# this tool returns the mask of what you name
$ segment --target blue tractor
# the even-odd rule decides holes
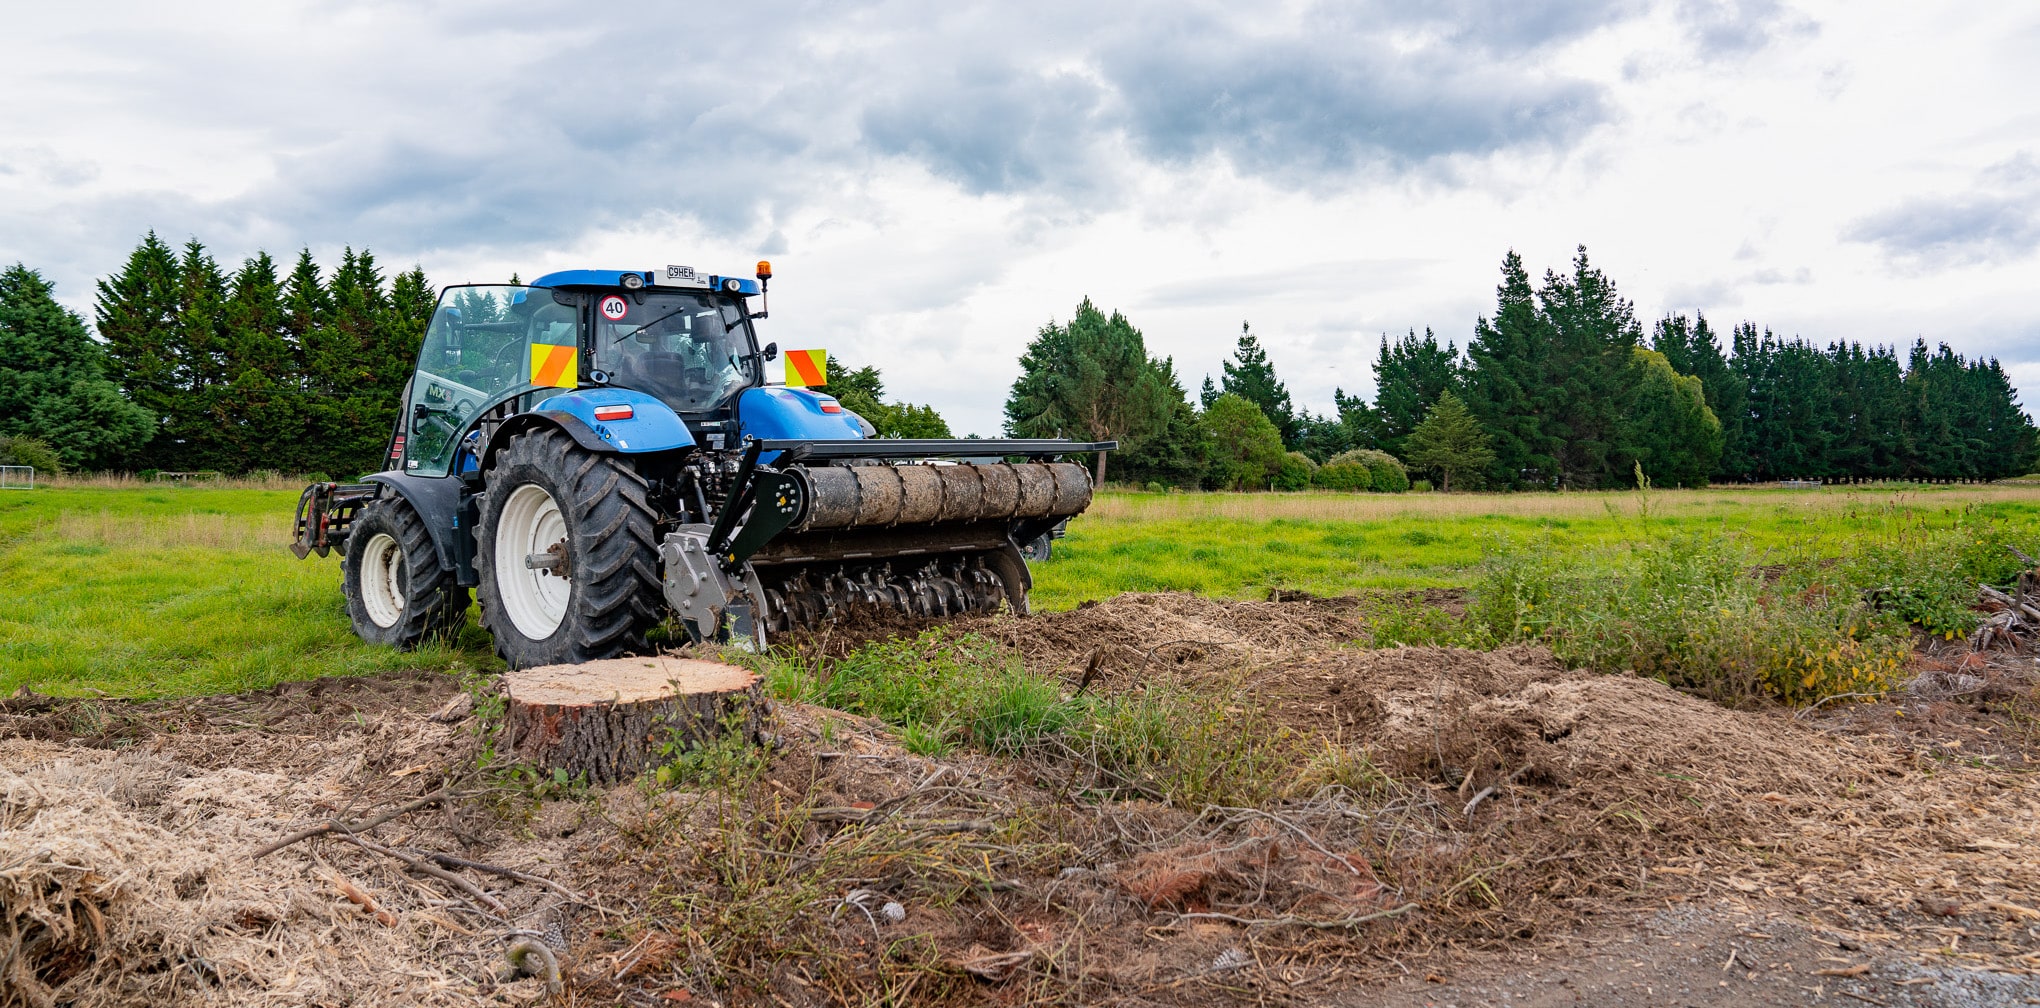
[[[406,648],[461,625],[473,590],[498,651],[514,668],[580,662],[645,651],[648,633],[669,619],[690,639],[763,647],[773,635],[875,609],[935,618],[1007,608],[1024,615],[1031,581],[1022,553],[1089,505],[1092,487],[1084,466],[1057,459],[1114,449],[1116,442],[879,439],[870,424],[823,391],[768,382],[765,367],[779,352],[756,338],[771,267],[761,261],[753,278],[710,275],[679,265],[651,271],[570,270],[525,284],[447,287],[438,301],[380,471],[357,484],[315,483],[298,503],[294,553],[342,551],[344,592],[354,629],[365,640]]]

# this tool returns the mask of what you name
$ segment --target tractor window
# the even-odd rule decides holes
[[[532,344],[577,346],[577,308],[556,303],[549,289],[502,285],[452,287],[443,294],[423,342],[403,421],[407,428],[404,469],[417,475],[445,475],[475,415],[506,398],[532,388]]]
[[[732,300],[708,295],[659,293],[630,296],[609,294],[597,302],[594,345],[596,365],[610,373],[611,384],[651,394],[679,412],[697,412],[719,408],[739,391],[758,383],[753,348],[739,308]]]

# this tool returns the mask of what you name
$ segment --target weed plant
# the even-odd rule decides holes
[[[1058,681],[1026,671],[1015,655],[991,639],[938,627],[911,638],[871,643],[836,661],[780,651],[764,658],[774,695],[875,718],[896,729],[905,749],[938,757],[965,746],[988,753],[1044,759],[1067,770],[1076,789],[1101,794],[1137,794],[1193,806],[1258,801],[1275,794],[1294,767],[1293,738],[1287,731],[1260,724],[1246,706],[1228,706],[1223,698],[1160,685],[1116,695],[1065,695]]]
[[[1941,526],[1906,512],[1868,521],[1839,557],[1803,552],[1759,552],[1745,537],[1650,530],[1622,545],[1584,553],[1558,551],[1546,543],[1492,543],[1464,622],[1456,624],[1441,614],[1393,614],[1376,624],[1376,643],[1441,643],[1480,647],[1509,642],[1543,643],[1570,666],[1643,674],[1733,704],[1766,697],[1799,704],[1839,695],[1880,693],[1893,688],[1903,671],[1915,631],[1951,638],[1970,631],[1979,616],[1971,609],[1978,583],[2003,583],[2017,575],[2018,563],[2007,546],[2015,530],[1965,512]]]

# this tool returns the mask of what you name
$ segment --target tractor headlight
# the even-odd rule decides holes
[[[620,282],[624,288],[634,290],[641,288],[645,282],[642,274],[626,272],[621,275]]]

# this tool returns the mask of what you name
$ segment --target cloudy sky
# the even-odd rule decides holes
[[[736,273],[768,255],[778,271],[767,338],[880,365],[894,394],[940,407],[959,432],[996,433],[1020,348],[1045,321],[1065,319],[1082,296],[1126,313],[1194,388],[1250,320],[1301,405],[1328,410],[1334,387],[1368,392],[1380,333],[1427,327],[1462,344],[1492,301],[1500,257],[1512,247],[1539,273],[1584,244],[1647,320],[1676,310],[1828,340],[1939,341],[2004,360],[2032,408],[2040,391],[2040,8],[2001,3],[1539,0],[1234,4],[1167,2],[641,4],[228,2],[188,5],[110,1],[88,6],[8,3],[0,105],[0,259],[42,269],[77,309],[147,229],[179,242],[195,235],[224,259],[367,246],[388,266],[422,265],[436,282],[493,281],[567,267],[649,268],[671,262]]]

